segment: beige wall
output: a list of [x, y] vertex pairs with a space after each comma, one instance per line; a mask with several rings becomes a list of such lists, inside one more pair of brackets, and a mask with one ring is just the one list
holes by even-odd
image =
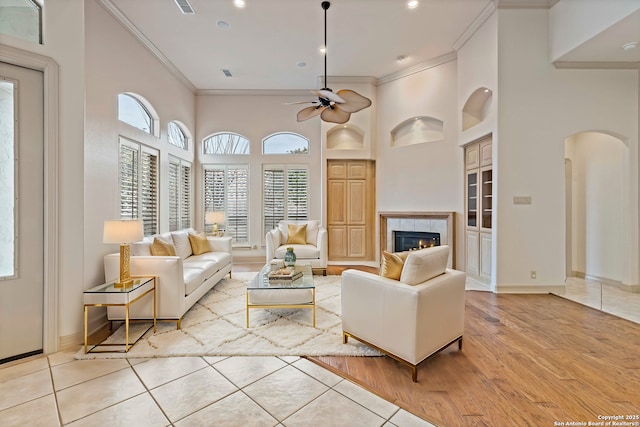
[[[58, 88], [59, 94], [57, 109], [58, 122], [46, 124], [53, 134], [57, 134], [58, 147], [49, 147], [51, 154], [57, 162], [57, 183], [49, 182], [52, 187], [58, 186], [59, 190], [54, 210], [46, 213], [57, 222], [58, 240], [52, 244], [57, 248], [57, 254], [50, 254], [49, 260], [58, 263], [52, 269], [56, 277], [58, 288], [52, 292], [59, 303], [57, 314], [57, 328], [59, 337], [78, 331], [82, 311], [81, 302], [81, 291], [84, 285], [83, 280], [84, 265], [83, 240], [84, 199], [83, 184], [84, 122], [84, 93], [85, 84], [84, 61], [84, 0], [68, 0], [66, 1], [48, 2], [43, 15], [44, 43], [40, 45], [0, 34], [0, 45], [5, 45], [47, 57], [59, 66]], [[44, 90], [48, 95], [52, 88], [47, 85]], [[51, 178], [52, 170], [47, 174]], [[49, 283], [50, 287], [56, 283]]]
[[[377, 124], [376, 189], [377, 211], [456, 211], [456, 228], [457, 266], [463, 266], [463, 151], [458, 145], [458, 125], [456, 101], [456, 61], [451, 61], [382, 85], [378, 87]], [[428, 116], [444, 121], [444, 139], [440, 141], [391, 148], [391, 130], [404, 121], [415, 116]]]
[[[623, 282], [631, 284], [638, 283], [637, 261], [638, 257], [638, 119], [638, 73], [634, 70], [557, 70], [548, 61], [548, 10], [513, 10], [499, 10], [499, 89], [497, 154], [499, 163], [498, 180], [497, 272], [496, 277], [498, 290], [542, 289], [546, 286], [562, 285], [564, 281], [565, 236], [564, 215], [564, 139], [576, 133], [589, 130], [599, 130], [621, 135], [628, 139], [630, 164], [628, 196], [629, 204], [629, 218], [624, 226], [630, 240], [624, 264]], [[532, 196], [532, 205], [513, 206], [513, 196]], [[537, 270], [537, 280], [528, 277], [531, 270]]]
[[[309, 164], [311, 195], [309, 202], [309, 218], [320, 220], [322, 213], [321, 189], [323, 185], [320, 166], [321, 156], [320, 119], [314, 118], [300, 123], [296, 122], [296, 114], [304, 105], [285, 105], [285, 103], [313, 99], [313, 95], [299, 95], [299, 91], [292, 91], [290, 95], [202, 95], [197, 96], [196, 119], [197, 126], [195, 134], [199, 161], [204, 164], [224, 161], [240, 164], [249, 164], [250, 195], [249, 206], [250, 215], [249, 236], [251, 248], [235, 249], [233, 254], [235, 258], [252, 257], [258, 260], [264, 258], [264, 234], [262, 219], [262, 164]], [[224, 156], [200, 155], [202, 140], [212, 134], [225, 131], [241, 134], [250, 141], [250, 156]], [[262, 155], [262, 139], [277, 132], [294, 132], [310, 140], [309, 155]], [[197, 224], [203, 224], [204, 205], [201, 198], [196, 198], [195, 208]], [[201, 167], [197, 167], [195, 193], [200, 195], [202, 191], [202, 182]]]

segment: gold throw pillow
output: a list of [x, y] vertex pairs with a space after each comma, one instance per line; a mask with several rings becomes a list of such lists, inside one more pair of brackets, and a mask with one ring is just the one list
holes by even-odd
[[408, 252], [394, 253], [383, 251], [382, 264], [380, 270], [380, 276], [391, 279], [395, 280], [399, 280], [401, 276], [402, 270], [406, 259], [408, 255]]
[[203, 231], [199, 233], [189, 233], [188, 235], [192, 250], [194, 255], [199, 255], [211, 251], [207, 237]]
[[172, 244], [162, 240], [155, 237], [150, 249], [153, 256], [176, 256], [175, 248]]
[[306, 244], [306, 230], [307, 226], [306, 224], [302, 225], [298, 225], [288, 224], [288, 238], [286, 244]]

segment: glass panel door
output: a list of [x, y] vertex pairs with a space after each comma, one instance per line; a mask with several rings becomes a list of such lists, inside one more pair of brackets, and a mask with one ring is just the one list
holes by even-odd
[[478, 199], [478, 172], [467, 172], [467, 227], [477, 227], [478, 225], [477, 221]]
[[481, 173], [482, 177], [482, 222], [481, 227], [487, 229], [492, 229], [492, 169], [483, 169]]

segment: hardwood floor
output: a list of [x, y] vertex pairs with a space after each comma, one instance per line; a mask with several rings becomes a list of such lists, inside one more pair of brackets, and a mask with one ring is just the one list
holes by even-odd
[[420, 365], [418, 371], [418, 383], [412, 383], [409, 368], [387, 357], [315, 357], [310, 359], [358, 383], [406, 409], [438, 425], [446, 426], [552, 426], [570, 422], [599, 422], [598, 416], [609, 415], [638, 416], [640, 411], [640, 325], [581, 305], [554, 295], [520, 295], [467, 291], [465, 329], [463, 350], [459, 352], [455, 344]]

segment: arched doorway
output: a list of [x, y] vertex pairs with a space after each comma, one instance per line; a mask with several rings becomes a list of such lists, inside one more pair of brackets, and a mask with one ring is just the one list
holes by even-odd
[[604, 299], [606, 287], [630, 291], [629, 250], [633, 236], [629, 229], [629, 149], [623, 138], [615, 134], [597, 131], [586, 131], [572, 135], [565, 139], [566, 237], [566, 265], [567, 277], [582, 279], [585, 286], [582, 302], [599, 309], [603, 309], [606, 303]]

